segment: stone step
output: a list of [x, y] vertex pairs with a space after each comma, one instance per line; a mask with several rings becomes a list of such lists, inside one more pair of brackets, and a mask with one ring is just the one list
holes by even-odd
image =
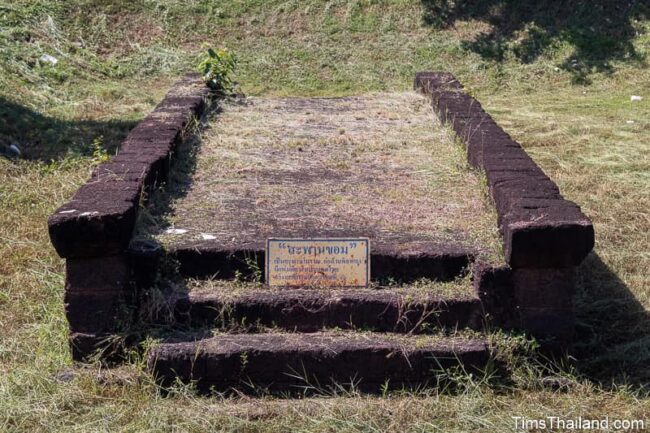
[[186, 292], [177, 292], [169, 298], [176, 322], [194, 327], [207, 326], [225, 328], [235, 326], [254, 327], [274, 327], [290, 331], [313, 332], [328, 328], [353, 329], [363, 329], [383, 332], [420, 333], [442, 328], [468, 328], [477, 330], [483, 328], [484, 318], [481, 302], [468, 283], [430, 283], [425, 287], [410, 286], [367, 289], [344, 289], [318, 288], [296, 289], [272, 289], [258, 284], [243, 288], [233, 288], [231, 283], [201, 282]]
[[347, 332], [339, 331], [313, 334], [287, 333], [245, 334], [223, 334], [193, 341], [172, 339], [153, 347], [149, 352], [147, 362], [148, 368], [163, 386], [170, 386], [178, 377], [183, 383], [194, 382], [200, 392], [236, 390], [247, 393], [270, 392], [314, 392], [330, 389], [334, 386], [354, 384], [362, 392], [375, 392], [388, 388], [435, 386], [445, 370], [456, 367], [475, 372], [486, 366], [490, 357], [485, 340], [463, 336], [407, 336], [391, 334]]
[[[465, 274], [470, 264], [477, 255], [477, 251], [455, 244], [444, 245], [423, 243], [408, 251], [400, 250], [397, 245], [390, 244], [382, 245], [373, 244], [370, 256], [371, 279], [378, 281], [389, 279], [404, 281], [413, 281], [423, 278], [445, 281], [449, 281]], [[238, 275], [245, 277], [259, 271], [264, 276], [265, 266], [265, 251], [263, 245], [248, 247], [224, 247], [211, 241], [197, 241], [174, 245], [169, 248], [169, 255], [178, 261], [180, 274], [189, 278], [207, 278], [230, 279]]]

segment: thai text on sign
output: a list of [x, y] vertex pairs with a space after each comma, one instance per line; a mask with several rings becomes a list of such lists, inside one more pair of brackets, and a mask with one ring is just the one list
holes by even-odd
[[267, 240], [266, 257], [266, 283], [271, 286], [283, 286], [302, 287], [306, 286], [349, 287], [367, 287], [370, 278], [369, 243], [368, 238], [330, 238], [308, 239], [291, 239], [271, 238]]

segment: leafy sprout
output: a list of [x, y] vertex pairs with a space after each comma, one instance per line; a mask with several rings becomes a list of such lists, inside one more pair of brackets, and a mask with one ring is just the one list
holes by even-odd
[[223, 93], [232, 92], [236, 85], [233, 76], [237, 63], [237, 59], [234, 53], [226, 48], [221, 48], [216, 50], [211, 47], [206, 46], [204, 51], [200, 55], [198, 69], [202, 74], [206, 85], [215, 91]]

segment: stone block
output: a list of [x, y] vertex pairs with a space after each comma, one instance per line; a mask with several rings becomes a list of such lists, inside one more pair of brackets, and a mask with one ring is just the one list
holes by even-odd
[[514, 296], [517, 307], [521, 309], [531, 309], [562, 311], [573, 311], [573, 304], [572, 300], [575, 292], [575, 268], [571, 267], [569, 268], [540, 268], [512, 269], [512, 281], [514, 289]]
[[73, 292], [98, 292], [119, 291], [128, 290], [131, 271], [131, 267], [128, 258], [124, 254], [104, 257], [68, 259], [66, 262], [66, 291]]
[[125, 357], [125, 348], [135, 343], [133, 337], [127, 337], [111, 333], [93, 333], [71, 332], [68, 338], [69, 343], [73, 360], [79, 362], [87, 362], [92, 360], [96, 355], [102, 362], [112, 364], [118, 362], [123, 361]]
[[551, 340], [562, 348], [565, 348], [572, 340], [575, 333], [575, 318], [573, 310], [561, 310], [549, 309], [525, 308], [519, 310], [520, 322], [520, 327], [533, 335], [542, 341], [543, 345], [548, 344], [543, 340]]
[[473, 277], [473, 285], [476, 292], [481, 300], [487, 318], [492, 324], [508, 328], [513, 326], [517, 319], [514, 292], [514, 288], [512, 278], [512, 270], [506, 266], [495, 267], [486, 263], [478, 262], [474, 264], [472, 271]]
[[121, 253], [127, 246], [132, 234], [135, 224], [137, 207], [140, 199], [140, 189], [107, 189], [97, 186], [86, 185], [75, 196], [72, 200], [61, 207], [48, 219], [48, 227], [51, 241], [60, 257], [69, 258], [101, 256]]
[[119, 291], [79, 292], [66, 291], [64, 298], [66, 316], [68, 320], [71, 331], [87, 333], [99, 333], [116, 332], [127, 329], [133, 321], [135, 296], [133, 292], [126, 290]]
[[125, 162], [112, 162], [102, 163], [93, 170], [91, 180], [114, 180], [133, 181], [141, 183], [147, 178], [150, 168], [147, 163], [141, 163], [129, 161]]
[[558, 200], [554, 204], [547, 203], [543, 205], [532, 200], [526, 206], [523, 200], [516, 209], [512, 209], [508, 214], [501, 218], [506, 260], [512, 268], [544, 268], [569, 267], [579, 265], [593, 247], [595, 236], [592, 223], [580, 210], [578, 206], [565, 200]]
[[159, 265], [164, 253], [161, 245], [152, 240], [133, 240], [129, 246], [128, 253], [130, 261], [132, 265], [132, 278], [137, 288], [144, 289], [151, 287], [156, 281]]

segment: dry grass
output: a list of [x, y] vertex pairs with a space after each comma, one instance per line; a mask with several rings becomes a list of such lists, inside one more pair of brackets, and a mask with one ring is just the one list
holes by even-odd
[[[202, 331], [194, 334], [194, 338], [185, 338], [192, 335], [191, 331], [185, 335], [181, 332], [174, 333], [166, 342], [190, 347], [195, 345], [203, 350], [210, 351], [225, 349], [241, 351], [245, 353], [254, 350], [266, 351], [279, 349], [288, 351], [296, 347], [324, 346], [324, 351], [334, 351], [337, 343], [346, 342], [355, 343], [360, 345], [376, 343], [380, 345], [387, 344], [394, 345], [397, 353], [407, 354], [418, 349], [453, 349], [464, 343], [487, 344], [485, 336], [471, 330], [450, 330], [437, 333], [419, 334], [378, 333], [365, 330], [351, 330], [331, 329], [310, 333], [304, 333], [268, 328], [270, 329], [260, 329], [255, 332], [243, 335], [230, 331], [212, 330], [208, 333]], [[332, 348], [327, 347], [328, 340], [334, 344]], [[195, 340], [196, 335], [200, 335], [200, 339]]]
[[226, 102], [204, 135], [189, 190], [171, 203], [168, 221], [178, 233], [162, 232], [158, 237], [163, 243], [172, 245], [204, 240], [235, 248], [262, 248], [267, 237], [365, 236], [371, 238], [372, 250], [405, 253], [433, 250], [439, 245], [458, 245], [498, 260], [501, 248], [493, 211], [486, 199], [479, 176], [468, 168], [463, 150], [437, 122], [425, 98], [413, 92], [330, 99], [275, 99], [253, 98]]
[[[423, 279], [410, 283], [401, 283], [393, 285], [378, 285], [374, 283], [367, 289], [314, 288], [308, 288], [304, 290], [317, 290], [321, 294], [336, 297], [338, 292], [371, 293], [377, 291], [385, 291], [404, 295], [407, 301], [411, 295], [419, 300], [425, 299], [456, 298], [470, 298], [475, 296], [468, 276], [447, 282], [440, 282]], [[289, 289], [271, 287], [257, 282], [230, 280], [198, 280], [192, 279], [187, 281], [182, 290], [184, 292], [189, 290], [190, 295], [196, 295], [203, 298], [212, 294], [218, 294], [220, 300], [234, 299], [247, 293], [261, 291], [265, 293], [285, 292]]]
[[[0, 258], [0, 308], [0, 325], [3, 330], [2, 345], [19, 342], [40, 326], [32, 326], [35, 318], [57, 323], [57, 333], [65, 330], [64, 320], [57, 311], [61, 305], [63, 277], [63, 262], [58, 259], [49, 245], [46, 220], [57, 204], [67, 199], [85, 180], [88, 174], [87, 161], [71, 160], [59, 165], [45, 166], [28, 162], [13, 163], [0, 158]], [[6, 349], [0, 349], [2, 356], [12, 354]]]
[[[33, 157], [55, 158], [59, 163], [0, 161], [0, 426], [1, 431], [31, 432], [150, 431], [189, 432], [218, 431], [471, 432], [513, 431], [512, 415], [649, 419], [650, 303], [650, 241], [648, 160], [650, 88], [647, 66], [623, 59], [610, 62], [613, 73], [593, 73], [591, 87], [570, 84], [574, 73], [561, 64], [574, 53], [571, 40], [559, 41], [539, 58], [525, 64], [509, 57], [500, 62], [485, 60], [463, 48], [463, 40], [475, 38], [486, 25], [482, 20], [459, 22], [452, 28], [438, 31], [422, 26], [423, 1], [261, 2], [210, 2], [165, 0], [153, 2], [64, 2], [18, 0], [0, 2], [0, 91], [4, 108], [14, 102], [28, 109], [10, 120], [27, 118], [19, 130], [26, 133], [21, 148], [34, 148]], [[134, 121], [151, 107], [181, 70], [186, 70], [198, 44], [207, 39], [231, 46], [241, 57], [239, 77], [246, 93], [261, 95], [334, 95], [407, 90], [415, 71], [439, 69], [455, 72], [508, 131], [516, 137], [561, 187], [567, 197], [579, 203], [596, 224], [597, 250], [581, 268], [578, 301], [579, 361], [549, 372], [520, 351], [529, 345], [516, 337], [494, 336], [512, 370], [511, 381], [490, 387], [480, 378], [459, 375], [457, 393], [434, 390], [383, 397], [361, 396], [343, 391], [318, 398], [291, 401], [268, 398], [200, 398], [180, 385], [164, 398], [143, 370], [139, 356], [118, 371], [107, 372], [100, 366], [72, 366], [66, 342], [67, 327], [63, 311], [63, 264], [50, 246], [44, 224], [49, 213], [68, 198], [87, 175], [91, 159], [85, 152], [95, 136], [105, 135], [105, 143], [117, 141], [113, 119]], [[648, 20], [634, 21], [637, 32], [632, 42], [641, 57], [649, 52]], [[545, 388], [541, 379], [550, 374], [565, 378], [570, 385], [566, 393]], [[119, 49], [129, 57], [115, 57], [101, 50], [123, 43], [127, 34], [134, 44]], [[57, 68], [38, 65], [38, 57], [46, 52], [62, 59]], [[135, 23], [154, 23], [143, 35]], [[100, 120], [82, 135], [85, 120]], [[640, 103], [630, 103], [632, 93], [645, 97]], [[0, 139], [7, 139], [5, 128], [0, 128]], [[56, 31], [48, 23], [51, 15]]]

